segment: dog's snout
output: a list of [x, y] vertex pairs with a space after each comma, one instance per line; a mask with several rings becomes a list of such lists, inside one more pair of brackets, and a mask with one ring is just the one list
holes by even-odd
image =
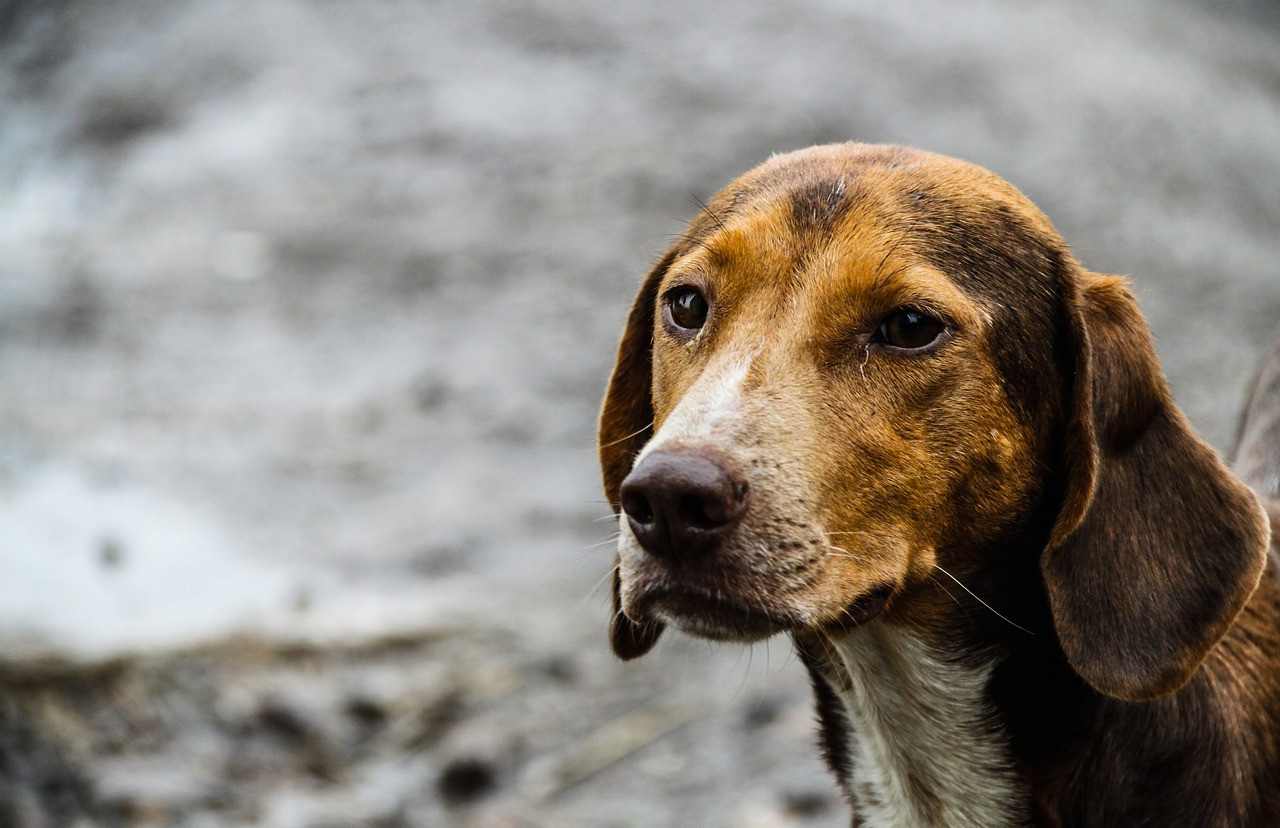
[[697, 452], [658, 452], [646, 456], [625, 479], [621, 487], [621, 505], [637, 541], [649, 553], [662, 557], [703, 554], [712, 551], [746, 513], [748, 485], [742, 474], [724, 462]]

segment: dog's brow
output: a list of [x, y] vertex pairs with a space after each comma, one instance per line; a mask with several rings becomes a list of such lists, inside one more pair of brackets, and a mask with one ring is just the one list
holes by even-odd
[[884, 267], [888, 261], [919, 224], [918, 219], [912, 221], [900, 234], [881, 259], [876, 270], [876, 280], [873, 284], [873, 290], [882, 288], [886, 283], [901, 272], [905, 268], [899, 268], [887, 274], [884, 273]]
[[706, 202], [695, 194], [690, 197], [700, 209], [703, 215], [716, 227], [725, 232], [726, 228], [722, 220], [710, 207]]

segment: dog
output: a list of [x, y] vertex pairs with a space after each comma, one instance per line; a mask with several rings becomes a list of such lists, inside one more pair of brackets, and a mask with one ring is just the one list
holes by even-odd
[[[1269, 528], [1280, 512], [1232, 474], [1175, 407], [1142, 314], [1124, 278], [1085, 271], [1044, 215], [1014, 187], [988, 171], [955, 159], [901, 147], [843, 143], [775, 156], [717, 194], [644, 279], [626, 322], [600, 418], [599, 447], [604, 486], [621, 528], [613, 580], [612, 648], [624, 660], [646, 654], [668, 625], [702, 638], [748, 643], [787, 632], [812, 678], [822, 750], [861, 826], [1005, 828], [1011, 826], [1280, 826], [1280, 580]], [[1280, 495], [1280, 350], [1251, 400], [1238, 465], [1273, 498]]]

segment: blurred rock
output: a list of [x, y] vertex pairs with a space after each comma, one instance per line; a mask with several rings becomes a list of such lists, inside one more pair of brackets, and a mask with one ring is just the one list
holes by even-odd
[[460, 758], [452, 761], [445, 766], [437, 781], [437, 791], [444, 802], [451, 807], [471, 803], [491, 792], [497, 785], [497, 771], [491, 764], [483, 760], [474, 758]]

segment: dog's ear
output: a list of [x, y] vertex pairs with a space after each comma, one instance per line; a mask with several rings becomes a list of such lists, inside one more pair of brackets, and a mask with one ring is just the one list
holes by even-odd
[[617, 512], [622, 481], [630, 471], [636, 456], [653, 435], [652, 380], [653, 328], [659, 284], [677, 253], [674, 247], [664, 255], [645, 278], [629, 312], [599, 418], [598, 449], [605, 493], [609, 503]]
[[1074, 364], [1064, 449], [1066, 479], [1063, 505], [1041, 563], [1055, 629], [1066, 658], [1077, 673], [1098, 692], [1126, 700], [1146, 700], [1172, 692], [1188, 681], [1206, 655], [1224, 634], [1255, 589], [1264, 567], [1269, 528], [1256, 498], [1192, 432], [1182, 413], [1174, 406], [1146, 324], [1123, 278], [1080, 273], [1066, 302], [1066, 350]]
[[[652, 374], [653, 325], [659, 284], [679, 249], [673, 246], [659, 261], [645, 278], [629, 312], [600, 416], [598, 435], [598, 449], [606, 498], [616, 514], [619, 508], [621, 483], [630, 471], [637, 455], [653, 435]], [[629, 660], [645, 654], [656, 642], [664, 627], [659, 623], [653, 622], [641, 624], [627, 617], [621, 607], [619, 570], [615, 561], [612, 592], [612, 617], [610, 637], [614, 652], [622, 659]]]

